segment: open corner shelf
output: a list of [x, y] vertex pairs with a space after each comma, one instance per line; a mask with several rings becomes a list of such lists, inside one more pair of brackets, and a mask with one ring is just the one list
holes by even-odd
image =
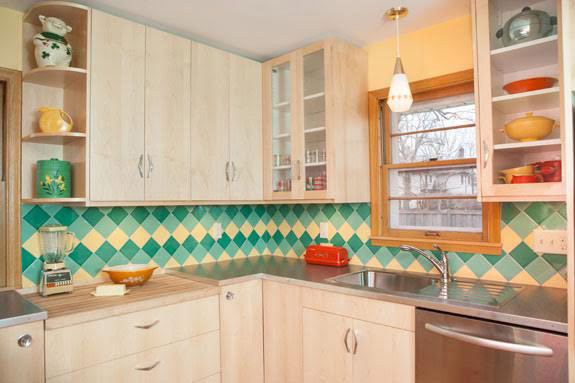
[[555, 139], [547, 139], [535, 141], [525, 142], [521, 142], [498, 144], [494, 145], [493, 150], [500, 152], [522, 152], [557, 151], [561, 150], [561, 139], [557, 138]]
[[61, 133], [33, 133], [21, 138], [23, 143], [24, 142], [59, 145], [67, 144], [78, 140], [82, 140], [86, 139], [86, 133], [78, 132], [65, 132]]
[[23, 76], [23, 82], [59, 88], [64, 88], [69, 84], [81, 80], [85, 80], [87, 72], [87, 69], [72, 67], [61, 68], [55, 67], [45, 67], [43, 68], [36, 68], [29, 71]]
[[22, 198], [21, 201], [22, 204], [82, 204], [86, 202], [86, 198], [80, 198]]
[[72, 20], [81, 17], [86, 17], [89, 11], [89, 8], [83, 5], [71, 2], [57, 1], [45, 1], [34, 5], [25, 13], [23, 20], [24, 23], [28, 23], [36, 25], [41, 25], [38, 16], [42, 14], [48, 15], [62, 19], [68, 19]]
[[559, 106], [560, 87], [556, 86], [556, 87], [521, 93], [492, 97], [493, 107], [503, 113], [509, 114], [556, 108], [560, 107]]
[[552, 35], [547, 37], [507, 47], [496, 49], [491, 51], [491, 59], [492, 65], [504, 74], [515, 72], [527, 69], [557, 64], [558, 46], [558, 39], [557, 35]]

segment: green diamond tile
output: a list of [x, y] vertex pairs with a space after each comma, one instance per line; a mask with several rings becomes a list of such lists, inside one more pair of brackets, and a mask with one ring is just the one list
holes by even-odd
[[120, 251], [128, 260], [132, 259], [135, 255], [140, 249], [133, 241], [129, 239], [121, 248]]
[[131, 236], [140, 226], [140, 224], [131, 216], [127, 216], [118, 226], [127, 236]]
[[227, 206], [224, 211], [225, 214], [231, 219], [233, 219], [239, 212], [238, 208], [236, 206], [230, 205], [232, 206]]
[[174, 252], [173, 257], [179, 265], [183, 265], [190, 256], [190, 252], [188, 252], [184, 247], [180, 247]]
[[223, 249], [226, 249], [231, 241], [231, 239], [228, 234], [224, 232], [223, 234], [222, 232], [222, 237], [216, 241]]
[[286, 240], [292, 247], [298, 240], [297, 236], [292, 232], [294, 231], [290, 231], [286, 236]]
[[304, 205], [294, 205], [292, 211], [295, 216], [299, 218], [301, 215], [305, 210], [306, 209], [302, 206]]
[[162, 248], [158, 250], [158, 252], [152, 258], [153, 261], [161, 267], [164, 267], [171, 257], [171, 253], [170, 255], [165, 248]]
[[108, 213], [108, 217], [117, 225], [120, 225], [123, 220], [128, 216], [128, 214], [124, 208], [120, 207], [115, 207], [111, 209], [112, 210]]
[[197, 262], [201, 263], [207, 254], [207, 253], [206, 249], [201, 246], [197, 246], [191, 253], [191, 255]]
[[540, 224], [550, 217], [555, 211], [548, 203], [538, 202], [534, 202], [523, 211], [534, 221], [538, 224]]
[[243, 244], [247, 239], [242, 232], [238, 232], [234, 237], [233, 239], [234, 243], [236, 243], [237, 246], [241, 247]]
[[117, 250], [107, 241], [105, 241], [96, 251], [97, 256], [104, 262], [106, 263], [116, 254]]
[[396, 247], [389, 247], [388, 249], [392, 255], [396, 256], [398, 253], [402, 251], [400, 248]]
[[153, 215], [149, 215], [141, 224], [142, 227], [151, 235], [158, 229], [161, 224]]
[[285, 220], [289, 226], [293, 227], [294, 225], [298, 220], [297, 216], [292, 212], [294, 211], [290, 211], [285, 217]]
[[[211, 215], [207, 214], [205, 214], [200, 221], [200, 223], [205, 229], [209, 231], [216, 221]], [[243, 222], [243, 217], [241, 222], [242, 224]], [[240, 224], [238, 227], [241, 226]]]
[[92, 255], [92, 252], [81, 243], [79, 243], [75, 248], [69, 255], [70, 258], [75, 261], [78, 265], [82, 266], [85, 261]]
[[86, 261], [82, 266], [82, 267], [87, 273], [93, 277], [96, 277], [97, 275], [102, 269], [106, 264], [100, 257], [96, 255], [91, 255]]
[[480, 278], [492, 268], [492, 266], [481, 254], [477, 254], [470, 259], [466, 264], [471, 271], [476, 275], [476, 277]]
[[350, 215], [346, 220], [346, 221], [350, 226], [352, 229], [357, 230], [364, 222], [364, 221], [359, 215], [357, 212], [353, 211]]
[[21, 260], [22, 260], [21, 265], [22, 263], [22, 270], [26, 270], [37, 258], [35, 257], [29, 252], [24, 249], [22, 249]]
[[345, 244], [345, 240], [343, 239], [339, 233], [335, 233], [335, 235], [330, 239], [330, 243], [331, 243], [335, 246], [344, 246]]
[[388, 249], [383, 247], [379, 247], [379, 251], [377, 251], [374, 255], [382, 266], [382, 267], [386, 267], [391, 261], [394, 257], [388, 250]]
[[177, 240], [173, 237], [171, 237], [164, 243], [163, 248], [166, 250], [168, 254], [173, 255], [175, 252], [180, 246], [180, 245]]
[[75, 233], [76, 237], [80, 240], [81, 240], [92, 230], [92, 226], [83, 218], [79, 217], [69, 226], [69, 230]]
[[231, 257], [233, 257], [237, 255], [237, 251], [238, 251], [240, 247], [234, 242], [230, 242], [227, 247], [224, 248], [224, 249], [228, 254]]
[[287, 204], [285, 205], [280, 205], [278, 209], [278, 211], [284, 218], [291, 210], [292, 206]]
[[163, 223], [163, 222], [170, 214], [169, 210], [166, 207], [160, 206], [158, 207], [157, 207], [153, 210], [152, 215], [159, 221], [157, 222]]
[[509, 255], [505, 255], [501, 257], [500, 261], [495, 264], [496, 270], [508, 281], [512, 280], [522, 269], [520, 265]]
[[78, 214], [72, 208], [68, 207], [61, 207], [63, 208], [59, 210], [54, 217], [60, 224], [65, 226], [69, 226], [78, 218]]
[[[491, 265], [495, 265], [500, 259], [501, 255], [483, 255], [483, 256]], [[503, 253], [502, 254], [503, 256]]]
[[566, 255], [552, 254], [543, 254], [542, 257], [557, 271], [558, 271], [566, 267], [567, 259]]
[[[396, 255], [396, 259], [401, 266], [405, 269], [406, 269], [412, 264], [415, 259], [415, 258], [411, 252], [401, 251]], [[428, 262], [430, 261], [424, 260]], [[424, 261], [420, 261], [420, 263], [422, 262]]]
[[173, 233], [180, 224], [180, 222], [175, 216], [171, 215], [170, 215], [163, 221], [162, 226], [164, 226], [169, 233]]
[[148, 264], [151, 260], [152, 258], [142, 250], [139, 250], [133, 258], [132, 257], [131, 263], [136, 264]]
[[[254, 246], [256, 242], [260, 239], [260, 236], [256, 233], [258, 232], [252, 231], [248, 237], [248, 242], [253, 246]], [[279, 234], [279, 231], [278, 232]], [[281, 236], [281, 233], [280, 234]]]
[[214, 259], [218, 260], [222, 254], [224, 250], [218, 243], [215, 243], [210, 249], [209, 253]]
[[209, 215], [215, 220], [216, 220], [224, 213], [224, 209], [220, 206], [210, 206], [208, 210]]
[[286, 256], [291, 249], [291, 247], [289, 243], [284, 239], [279, 243], [279, 247], [283, 255]]
[[108, 265], [111, 266], [124, 265], [130, 263], [130, 259], [127, 258], [127, 257], [120, 253], [116, 253], [108, 262]]
[[510, 252], [511, 257], [513, 257], [524, 269], [528, 265], [535, 259], [537, 258], [537, 254], [526, 244], [522, 241], [517, 247]]
[[33, 235], [37, 232], [37, 229], [32, 226], [27, 222], [23, 220], [21, 222], [21, 239], [22, 243], [24, 243]]
[[199, 222], [207, 213], [207, 208], [204, 206], [194, 206], [192, 209], [192, 214]]
[[353, 205], [347, 204], [341, 204], [343, 205], [339, 205], [338, 211], [345, 220], [348, 220], [351, 215], [355, 212], [352, 206]]
[[361, 205], [360, 203], [356, 210], [360, 217], [366, 221], [368, 221], [370, 216], [371, 211], [370, 210], [370, 205], [366, 203], [362, 203]]
[[209, 252], [211, 248], [214, 244], [215, 242], [213, 238], [209, 235], [206, 235], [200, 242], [204, 249]]
[[[262, 221], [260, 217], [254, 212], [253, 211], [247, 219], [247, 222], [253, 227], [254, 227], [261, 221]], [[294, 222], [295, 224], [295, 221]]]
[[249, 216], [253, 211], [253, 210], [252, 206], [248, 205], [243, 205], [240, 209], [240, 213], [246, 218], [250, 217]]
[[337, 230], [339, 230], [343, 225], [346, 222], [342, 215], [337, 212], [333, 214], [329, 220], [336, 229]]
[[322, 211], [327, 218], [327, 219], [331, 219], [331, 218], [336, 212], [336, 208], [331, 204], [326, 204], [325, 206], [324, 204]]
[[567, 219], [566, 203], [563, 202], [558, 208], [557, 210], [560, 215], [564, 218]]
[[[243, 253], [247, 255], [248, 254], [249, 254], [254, 247], [249, 241], [246, 241], [240, 248]], [[276, 245], [278, 246], [275, 246], [276, 249], [279, 249], [279, 244]]]
[[179, 220], [177, 221], [183, 222], [184, 219], [190, 214], [188, 208], [183, 206], [178, 206], [176, 207], [175, 207], [172, 213], [175, 218]]
[[97, 208], [88, 208], [82, 215], [82, 216], [86, 221], [88, 223], [93, 227], [97, 225], [104, 216], [104, 214]]
[[182, 245], [185, 250], [189, 252], [187, 253], [190, 254], [198, 245], [198, 243], [190, 234], [183, 243]]
[[555, 212], [544, 221], [541, 225], [544, 229], [553, 230], [565, 230], [567, 225], [567, 223], [566, 219], [562, 217], [559, 213]]
[[267, 231], [266, 231], [262, 234], [261, 239], [265, 241], [266, 241], [266, 242], [270, 240], [271, 236], [269, 232]]
[[308, 205], [306, 209], [307, 212], [313, 220], [318, 214], [319, 214], [320, 210], [319, 206], [315, 205]]
[[520, 212], [520, 210], [515, 207], [515, 204], [511, 203], [503, 203], [501, 209], [501, 215], [502, 221], [506, 224], [507, 224], [513, 220]]
[[[474, 256], [476, 254], [471, 253], [459, 252], [457, 252], [458, 257], [461, 258], [462, 261], [466, 263], [471, 260]], [[433, 253], [437, 256], [439, 256], [439, 253], [435, 251]]]
[[36, 284], [40, 284], [41, 275], [41, 271], [43, 267], [43, 262], [39, 261], [41, 260], [36, 259], [28, 268], [23, 271], [23, 275], [31, 281]]
[[518, 209], [522, 211], [528, 208], [531, 203], [532, 202], [515, 202], [514, 204]]
[[348, 243], [347, 243], [350, 248], [354, 253], [364, 246], [364, 244], [362, 240], [355, 234], [353, 234], [348, 241]]
[[307, 231], [303, 233], [299, 239], [299, 240], [305, 247], [310, 246], [313, 240]]
[[510, 222], [508, 226], [516, 233], [522, 238], [527, 237], [538, 225], [525, 213], [521, 212]]
[[307, 228], [313, 221], [312, 217], [311, 217], [307, 211], [304, 211], [303, 213], [299, 215], [299, 221], [303, 226]]
[[550, 278], [556, 274], [555, 269], [550, 265], [542, 258], [538, 257], [524, 269], [536, 280], [541, 284], [543, 284]]
[[192, 214], [188, 214], [188, 216], [186, 216], [182, 222], [182, 224], [190, 233], [199, 223], [199, 222]]
[[81, 269], [81, 266], [68, 257], [66, 257], [65, 260], [65, 265], [72, 273], [73, 276], [77, 271]]
[[[263, 219], [266, 214], [266, 210], [265, 206], [261, 205], [256, 205], [254, 208], [254, 212], [261, 218]], [[300, 206], [301, 208], [301, 205], [297, 205]], [[298, 214], [297, 212], [296, 214]]]
[[116, 226], [111, 219], [106, 216], [105, 216], [93, 227], [105, 238], [109, 237], [112, 232], [117, 228], [117, 224]]
[[40, 205], [36, 205], [26, 214], [24, 216], [24, 220], [30, 224], [33, 227], [37, 229], [42, 226], [50, 219], [50, 215], [46, 213], [46, 212]]
[[152, 238], [150, 238], [142, 248], [142, 249], [151, 259], [155, 255], [160, 248], [160, 245]]
[[[451, 272], [454, 273], [458, 272], [465, 264], [465, 262], [459, 257], [458, 253], [454, 253], [450, 252], [451, 253], [448, 253], [449, 260], [449, 264]], [[425, 265], [433, 267], [433, 265], [429, 262]], [[424, 267], [428, 272], [431, 270]], [[418, 261], [420, 260], [419, 258]]]
[[150, 213], [148, 209], [144, 207], [137, 207], [131, 212], [131, 216], [140, 224], [150, 215]]

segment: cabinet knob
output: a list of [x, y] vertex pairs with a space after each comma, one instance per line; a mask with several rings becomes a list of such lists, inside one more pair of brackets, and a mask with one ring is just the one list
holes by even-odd
[[27, 348], [31, 346], [32, 344], [32, 336], [28, 334], [27, 334], [20, 336], [17, 341], [17, 342], [20, 347]]
[[225, 296], [226, 299], [229, 300], [233, 300], [234, 298], [234, 293], [230, 291], [228, 291]]

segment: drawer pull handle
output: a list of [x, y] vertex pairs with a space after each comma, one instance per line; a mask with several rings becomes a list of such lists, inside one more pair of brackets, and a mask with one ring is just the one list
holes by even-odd
[[20, 347], [27, 348], [31, 346], [32, 344], [32, 336], [28, 334], [27, 334], [20, 336], [17, 341], [17, 342]]
[[156, 362], [149, 366], [145, 367], [135, 367], [135, 370], [142, 371], [150, 371], [156, 367], [160, 364], [160, 361], [156, 361]]
[[149, 329], [155, 326], [160, 322], [159, 320], [155, 320], [155, 321], [147, 325], [135, 325], [136, 328], [141, 329]]

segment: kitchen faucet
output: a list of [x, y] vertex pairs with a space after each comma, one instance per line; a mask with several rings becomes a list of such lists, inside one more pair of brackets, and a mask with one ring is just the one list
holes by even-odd
[[440, 273], [441, 277], [441, 283], [445, 285], [451, 281], [451, 277], [450, 272], [447, 253], [440, 248], [437, 244], [432, 244], [433, 248], [440, 252], [441, 257], [441, 261], [438, 261], [433, 255], [429, 255], [425, 252], [415, 247], [408, 245], [401, 245], [400, 249], [404, 251], [408, 251], [419, 254], [429, 260], [433, 265]]

